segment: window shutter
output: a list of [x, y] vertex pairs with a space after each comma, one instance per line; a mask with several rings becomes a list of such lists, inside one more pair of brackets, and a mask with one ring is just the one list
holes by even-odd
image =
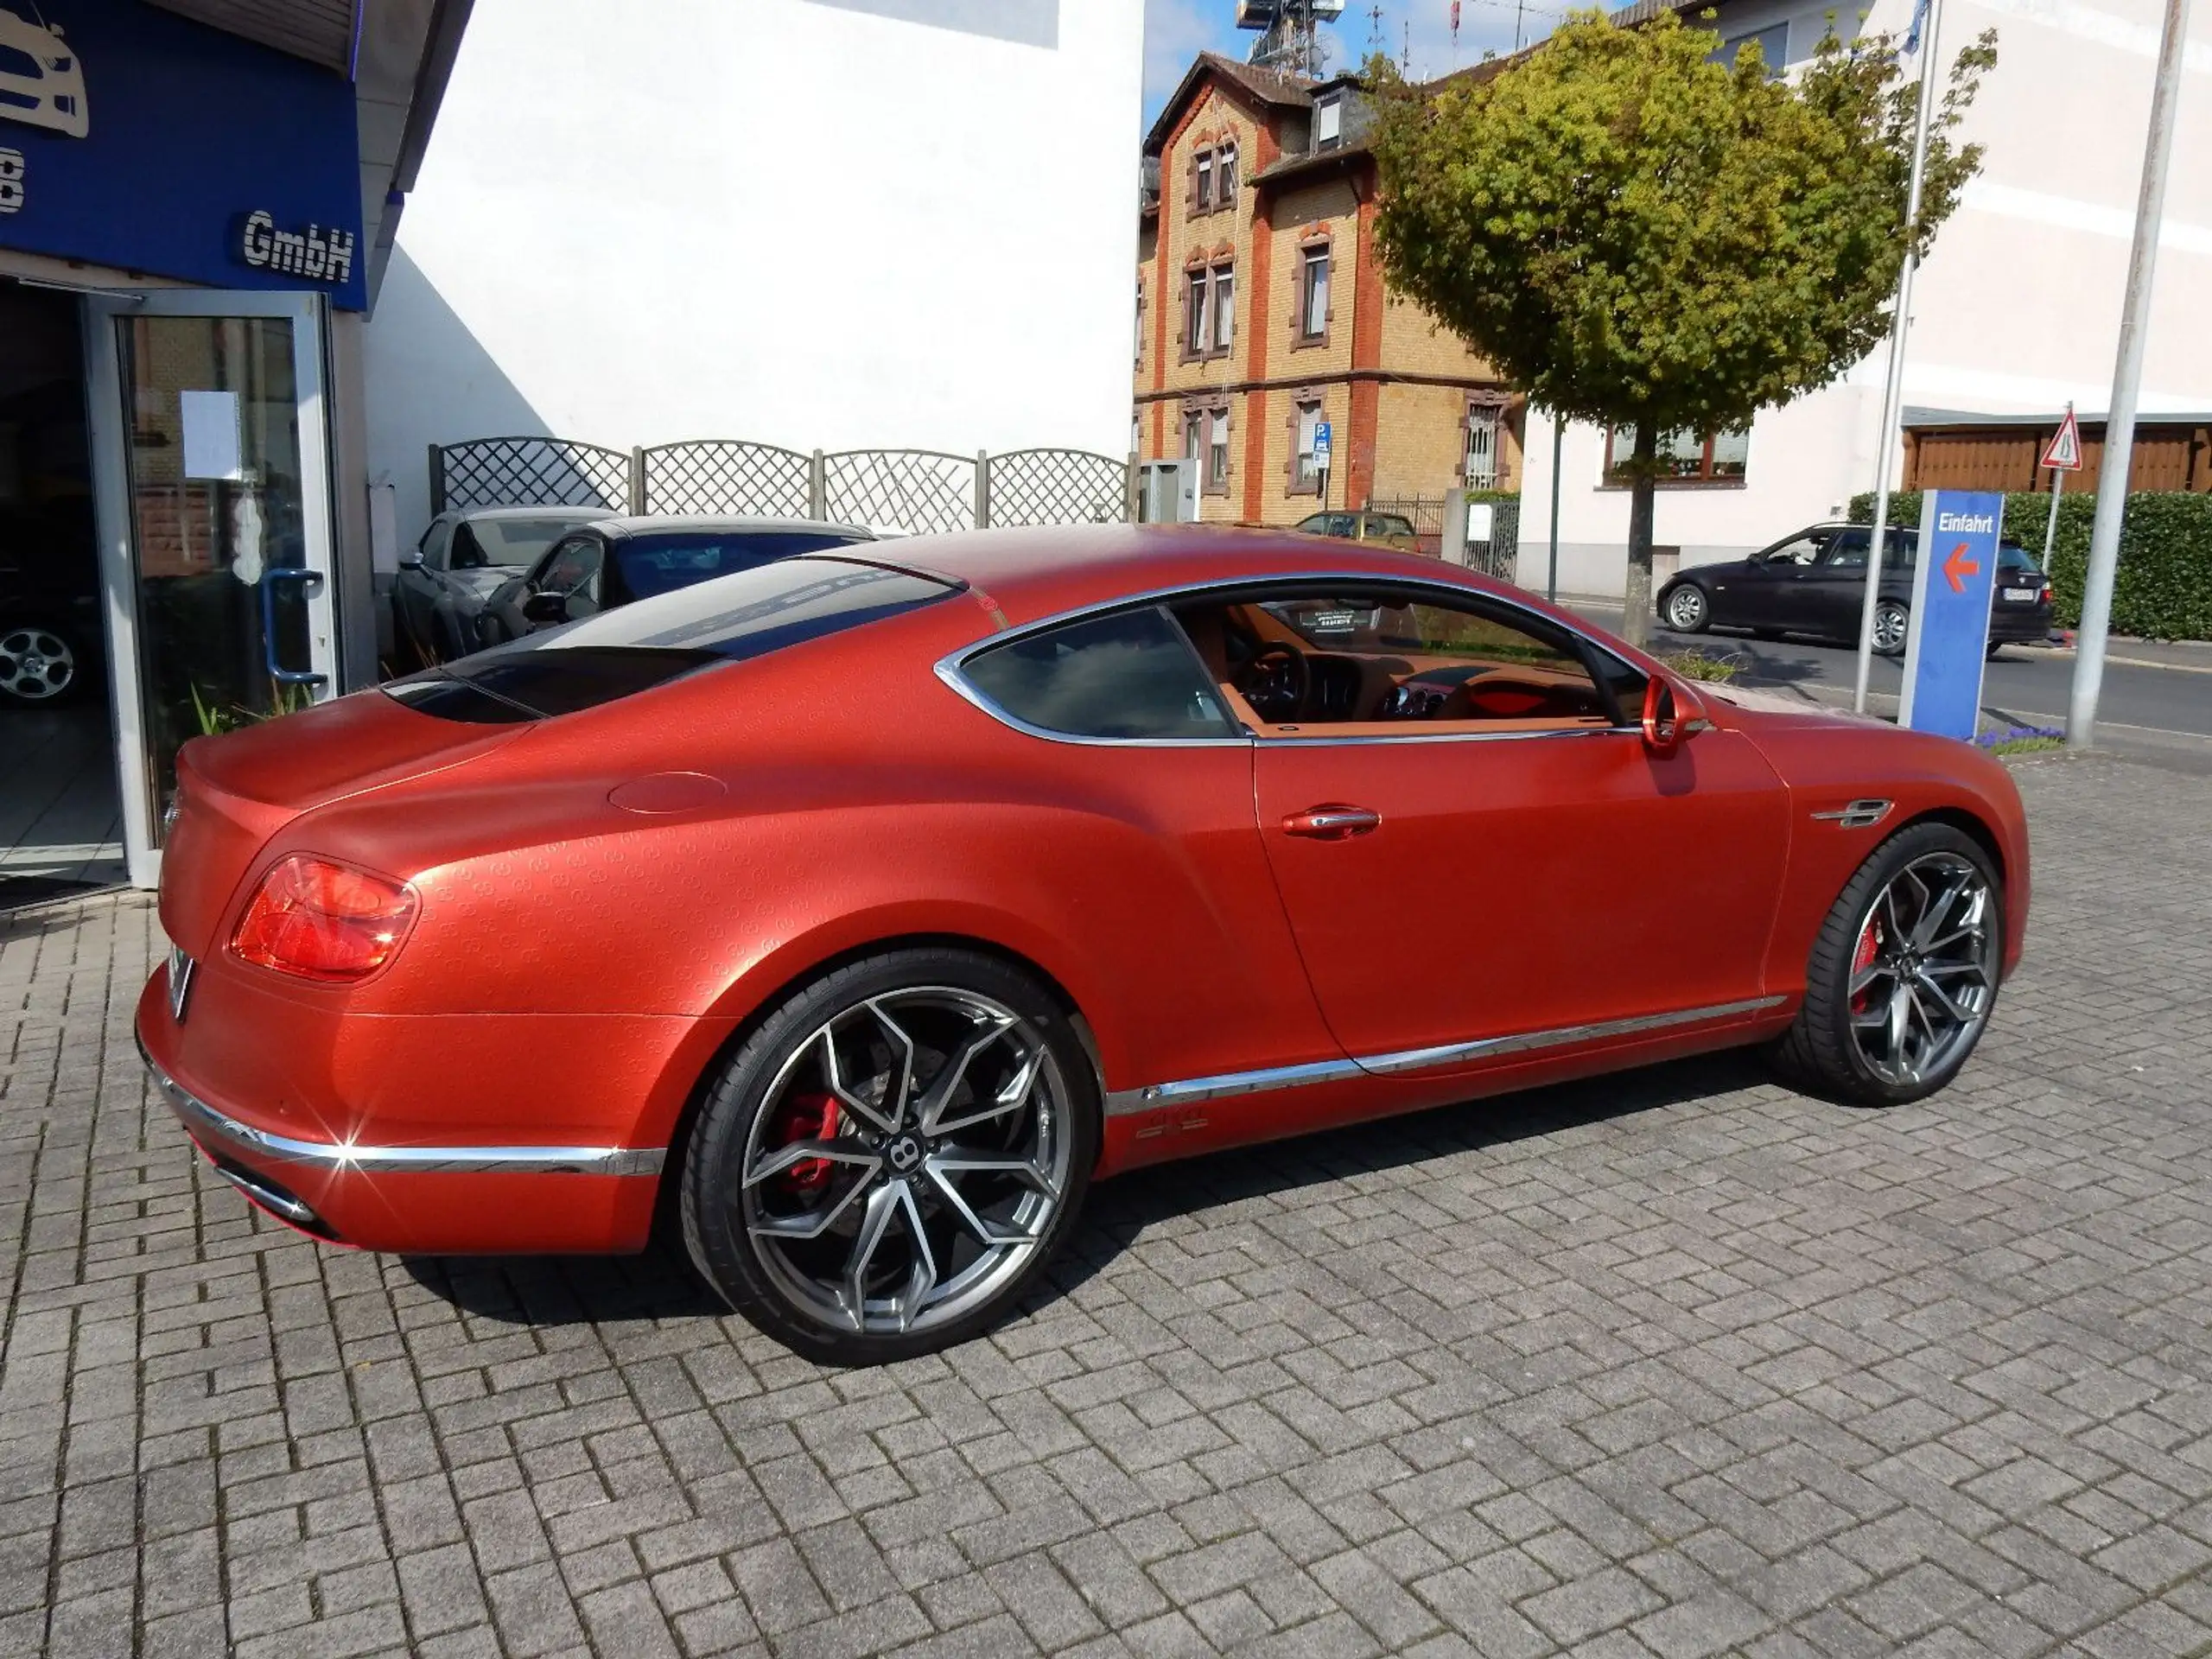
[[1194, 145], [1186, 161], [1185, 181], [1185, 218], [1188, 219], [1195, 216], [1197, 212], [1197, 149]]
[[1294, 397], [1285, 418], [1287, 435], [1285, 472], [1286, 492], [1294, 489], [1296, 485], [1298, 408]]

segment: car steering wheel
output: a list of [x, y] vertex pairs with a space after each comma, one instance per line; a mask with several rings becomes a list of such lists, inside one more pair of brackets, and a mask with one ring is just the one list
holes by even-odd
[[1305, 704], [1310, 683], [1310, 671], [1303, 654], [1290, 646], [1278, 645], [1264, 648], [1240, 674], [1236, 687], [1256, 714], [1273, 723], [1296, 718]]

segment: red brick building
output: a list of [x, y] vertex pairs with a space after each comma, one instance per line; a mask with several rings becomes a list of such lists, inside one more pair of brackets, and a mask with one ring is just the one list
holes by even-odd
[[1522, 404], [1485, 361], [1414, 304], [1387, 290], [1374, 248], [1377, 170], [1367, 142], [1371, 107], [1356, 76], [1292, 81], [1208, 53], [1194, 62], [1145, 141], [1137, 296], [1135, 448], [1145, 459], [1190, 456], [1198, 461], [1203, 519], [1292, 524], [1323, 505], [1312, 450], [1315, 425], [1330, 423], [1333, 451], [1326, 505], [1358, 506], [1371, 499], [1440, 494], [1455, 481], [1510, 490], [1519, 486]]

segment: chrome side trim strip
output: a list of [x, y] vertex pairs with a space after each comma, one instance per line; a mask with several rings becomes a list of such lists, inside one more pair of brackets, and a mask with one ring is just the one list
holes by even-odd
[[664, 1148], [539, 1146], [373, 1146], [296, 1139], [261, 1129], [233, 1119], [185, 1089], [146, 1052], [142, 1040], [139, 1051], [153, 1083], [193, 1136], [251, 1156], [329, 1169], [352, 1168], [370, 1172], [440, 1173], [535, 1173], [616, 1176], [658, 1174], [665, 1160]]
[[1358, 1063], [1364, 1072], [1384, 1075], [1422, 1070], [1478, 1058], [1659, 1031], [1680, 1026], [1744, 1016], [1781, 1005], [1786, 999], [1774, 995], [1671, 1012], [1557, 1028], [1365, 1058]]
[[1223, 1097], [1337, 1081], [1363, 1075], [1359, 1065], [1349, 1059], [1334, 1059], [1147, 1085], [1107, 1094], [1107, 1116], [1123, 1116], [1173, 1105], [1189, 1104]]
[[1869, 798], [1851, 801], [1844, 808], [1811, 813], [1811, 817], [1817, 821], [1835, 822], [1846, 829], [1871, 828], [1883, 820], [1892, 810], [1893, 803], [1889, 799]]
[[1331, 1060], [1171, 1082], [1109, 1092], [1106, 1109], [1108, 1117], [1133, 1115], [1160, 1108], [1367, 1076], [1393, 1075], [1450, 1065], [1479, 1058], [1658, 1031], [1682, 1026], [1745, 1016], [1779, 1007], [1788, 999], [1777, 995], [1653, 1014], [1537, 1031], [1353, 1059]]

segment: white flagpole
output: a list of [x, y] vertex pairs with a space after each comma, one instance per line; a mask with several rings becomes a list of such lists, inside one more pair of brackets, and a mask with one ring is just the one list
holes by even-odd
[[1920, 54], [1920, 83], [1905, 220], [1906, 245], [1894, 304], [1886, 381], [1878, 443], [1875, 515], [1868, 553], [1866, 590], [1863, 600], [1853, 707], [1863, 713], [1866, 706], [1874, 628], [1889, 513], [1891, 464], [1900, 419], [1905, 343], [1910, 324], [1910, 296], [1916, 263], [1910, 238], [1920, 212], [1926, 154], [1939, 59], [1937, 49], [1943, 0], [1926, 0], [1929, 14]]
[[2129, 484], [2136, 413], [2147, 334], [2153, 276], [2183, 58], [2189, 0], [2166, 0], [2161, 47], [2151, 112], [2111, 398], [2108, 405], [2066, 734], [2068, 747], [2081, 751], [2093, 747], [2121, 531]]

